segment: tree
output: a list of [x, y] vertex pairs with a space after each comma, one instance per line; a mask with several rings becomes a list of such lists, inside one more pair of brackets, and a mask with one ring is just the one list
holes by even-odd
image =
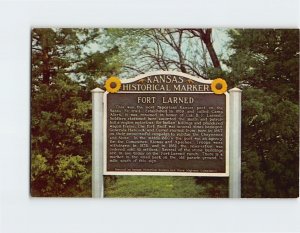
[[114, 42], [120, 45], [121, 54], [124, 65], [122, 72], [128, 77], [154, 70], [175, 70], [206, 78], [213, 77], [222, 73], [220, 61], [213, 46], [212, 29], [108, 29], [107, 34]]
[[89, 196], [91, 192], [91, 105], [90, 90], [99, 85], [97, 81], [103, 76], [107, 76], [118, 73], [118, 64], [112, 61], [114, 55], [118, 52], [116, 47], [102, 52], [89, 49], [92, 45], [96, 46], [99, 42], [100, 30], [96, 29], [32, 29], [32, 78], [31, 101], [31, 192], [32, 196]]
[[299, 103], [298, 99], [299, 73], [299, 30], [249, 30], [229, 30], [229, 36], [231, 37], [230, 48], [234, 51], [226, 64], [231, 68], [227, 79], [231, 86], [239, 86], [243, 89], [242, 112], [242, 193], [243, 197], [298, 197], [299, 173], [299, 122]]

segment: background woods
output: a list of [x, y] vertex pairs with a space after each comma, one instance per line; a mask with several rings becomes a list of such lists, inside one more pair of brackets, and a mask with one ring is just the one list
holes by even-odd
[[226, 62], [230, 68], [228, 82], [239, 86], [243, 89], [242, 114], [242, 197], [298, 197], [299, 183], [299, 62], [299, 30], [247, 30], [229, 30], [230, 41], [229, 46], [234, 51]]
[[90, 90], [97, 86], [96, 79], [114, 74], [118, 68], [112, 59], [117, 50], [116, 48], [104, 49], [105, 46], [101, 46], [102, 52], [99, 48], [91, 52], [90, 47], [100, 39], [102, 33], [97, 29], [33, 29], [32, 34], [32, 61], [31, 118], [31, 192], [33, 196], [91, 196], [91, 105]]
[[[127, 78], [150, 71], [159, 70], [175, 70], [210, 79], [221, 76], [226, 80], [230, 88], [237, 86], [243, 90], [242, 135], [242, 197], [298, 197], [299, 159], [298, 155], [299, 145], [299, 109], [298, 105], [299, 67], [299, 30], [222, 30], [200, 29], [32, 29], [32, 77], [31, 100], [31, 192], [33, 196], [91, 196], [91, 96], [90, 91], [97, 86], [103, 87], [104, 80], [111, 75]], [[228, 195], [227, 186], [228, 178], [159, 177], [127, 177], [105, 176], [105, 196], [154, 197], [224, 197]], [[225, 38], [221, 44], [219, 38]]]

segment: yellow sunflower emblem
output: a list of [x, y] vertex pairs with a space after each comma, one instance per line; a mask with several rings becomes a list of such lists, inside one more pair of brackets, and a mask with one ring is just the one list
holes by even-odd
[[115, 93], [118, 92], [121, 87], [121, 80], [118, 78], [113, 76], [111, 77], [110, 78], [106, 80], [105, 85], [106, 90], [111, 93]]
[[222, 94], [226, 92], [227, 90], [227, 84], [225, 80], [220, 78], [218, 78], [214, 80], [213, 81], [211, 84], [211, 90], [216, 94]]

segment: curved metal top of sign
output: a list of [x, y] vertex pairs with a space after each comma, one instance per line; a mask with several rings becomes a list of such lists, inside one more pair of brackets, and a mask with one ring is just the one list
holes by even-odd
[[150, 72], [143, 74], [141, 74], [133, 78], [125, 79], [121, 79], [122, 84], [125, 84], [134, 82], [139, 80], [150, 76], [161, 75], [171, 75], [178, 76], [193, 80], [194, 81], [206, 84], [211, 84], [213, 80], [207, 80], [200, 77], [193, 76], [185, 73], [174, 71], [152, 71], [154, 72]]

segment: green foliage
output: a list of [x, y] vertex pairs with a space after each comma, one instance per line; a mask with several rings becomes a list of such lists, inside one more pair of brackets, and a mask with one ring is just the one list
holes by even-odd
[[31, 102], [31, 196], [91, 196], [91, 90], [99, 85], [98, 83], [102, 78], [118, 72], [119, 64], [112, 62], [114, 55], [119, 52], [117, 48], [102, 50], [89, 50], [90, 46], [97, 46], [101, 32], [97, 29], [32, 29], [32, 79]]
[[44, 172], [45, 173], [48, 170], [47, 159], [41, 155], [39, 154], [34, 154], [32, 155], [31, 170], [31, 180], [34, 182], [37, 178], [38, 177], [42, 177]]
[[243, 90], [242, 109], [242, 193], [243, 197], [298, 197], [299, 173], [299, 158], [298, 154], [299, 146], [299, 104], [298, 100], [299, 70], [299, 30], [254, 30], [230, 30], [229, 35], [232, 39], [229, 47], [234, 51], [227, 62], [231, 70], [228, 75], [228, 81], [231, 86], [240, 86]]

